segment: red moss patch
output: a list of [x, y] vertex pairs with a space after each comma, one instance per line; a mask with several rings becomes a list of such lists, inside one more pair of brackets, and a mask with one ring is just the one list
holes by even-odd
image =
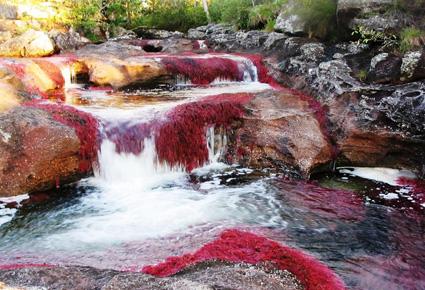
[[252, 94], [226, 94], [208, 97], [200, 101], [185, 104], [175, 107], [172, 111], [167, 114], [167, 121], [161, 125], [156, 132], [156, 146], [159, 160], [168, 162], [171, 166], [178, 165], [182, 165], [189, 171], [204, 164], [208, 159], [208, 153], [205, 136], [207, 127], [212, 126], [228, 128], [232, 122], [242, 117], [245, 112], [242, 105], [250, 101], [253, 95]]
[[80, 141], [80, 172], [85, 173], [92, 169], [92, 162], [96, 160], [98, 145], [98, 121], [91, 115], [85, 112], [80, 111], [72, 107], [60, 104], [45, 103], [35, 100], [33, 100], [22, 105], [38, 108], [47, 111], [52, 115], [53, 119], [67, 126], [74, 128], [75, 131]]
[[279, 270], [287, 270], [295, 275], [307, 290], [335, 290], [346, 289], [343, 282], [326, 266], [312, 257], [298, 250], [280, 244], [274, 241], [250, 233], [237, 230], [229, 230], [222, 233], [218, 239], [204, 246], [194, 253], [181, 256], [167, 258], [166, 261], [157, 265], [147, 266], [142, 269], [144, 273], [160, 277], [165, 277], [173, 275], [191, 265], [208, 260], [219, 260], [237, 263], [243, 262], [253, 264], [257, 264], [263, 262], [271, 262], [275, 264]]
[[238, 62], [230, 59], [217, 57], [202, 58], [184, 57], [163, 57], [161, 61], [171, 75], [181, 75], [190, 80], [193, 84], [204, 85], [209, 84], [218, 78], [235, 81], [243, 81], [243, 71], [240, 70]]

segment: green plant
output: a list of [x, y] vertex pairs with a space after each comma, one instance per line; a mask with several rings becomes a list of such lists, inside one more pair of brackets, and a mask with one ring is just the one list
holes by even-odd
[[231, 24], [235, 26], [240, 29], [245, 29], [249, 28], [249, 14], [252, 7], [252, 2], [249, 0], [216, 0], [211, 3], [210, 10], [211, 18], [213, 22], [222, 22]]
[[264, 28], [267, 30], [274, 30], [270, 26], [275, 20], [279, 13], [281, 9], [283, 4], [287, 3], [287, 0], [278, 0], [274, 1], [267, 1], [264, 3], [251, 7], [249, 14], [249, 28]]
[[425, 45], [425, 31], [419, 29], [414, 27], [407, 27], [402, 30], [400, 34], [400, 51], [402, 52], [406, 52], [422, 46]]
[[367, 27], [361, 26], [357, 26], [352, 33], [352, 35], [358, 38], [358, 43], [363, 44], [380, 45], [382, 50], [389, 49], [397, 47], [398, 43], [398, 39], [396, 35], [392, 34], [388, 34], [382, 31], [378, 31]]
[[356, 76], [360, 81], [364, 82], [367, 78], [368, 72], [366, 70], [362, 69], [358, 71], [356, 75]]
[[312, 36], [323, 38], [329, 35], [334, 32], [336, 25], [336, 9], [337, 5], [335, 0], [297, 0], [293, 8], [288, 11], [289, 14], [295, 14], [299, 16], [306, 24], [306, 28], [308, 32], [310, 37], [314, 37]]

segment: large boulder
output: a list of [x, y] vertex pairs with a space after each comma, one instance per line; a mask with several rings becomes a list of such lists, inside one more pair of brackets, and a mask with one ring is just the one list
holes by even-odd
[[26, 107], [17, 107], [0, 114], [0, 196], [11, 196], [51, 188], [63, 181], [72, 179], [79, 172], [79, 157], [80, 141], [73, 128], [64, 125], [54, 120], [49, 113], [39, 109]]
[[330, 162], [333, 157], [333, 148], [327, 137], [326, 128], [320, 122], [318, 116], [320, 108], [312, 106], [314, 101], [304, 96], [285, 90], [279, 92], [273, 91], [257, 94], [245, 107], [248, 113], [243, 119], [243, 124], [236, 134], [237, 138], [233, 146], [238, 149], [233, 149], [236, 153], [236, 158], [239, 163], [244, 165], [263, 168], [270, 167], [279, 168], [303, 177], [307, 177], [316, 169]]
[[36, 57], [52, 55], [55, 51], [55, 45], [47, 33], [41, 31], [29, 30], [23, 34], [17, 37], [8, 40], [0, 45], [0, 56], [13, 57]]
[[116, 89], [139, 83], [147, 83], [163, 76], [167, 75], [165, 68], [158, 62], [153, 59], [133, 57], [133, 58], [120, 59], [116, 58], [106, 60], [103, 58], [93, 57], [95, 58], [86, 58], [82, 60], [88, 68], [88, 72], [90, 80], [93, 83], [100, 86], [111, 86]]

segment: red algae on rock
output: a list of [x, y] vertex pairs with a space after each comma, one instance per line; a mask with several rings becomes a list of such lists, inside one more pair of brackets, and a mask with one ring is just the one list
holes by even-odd
[[231, 59], [216, 57], [203, 58], [197, 57], [198, 58], [190, 57], [161, 57], [161, 62], [169, 73], [173, 75], [180, 75], [190, 80], [193, 84], [206, 85], [211, 83], [218, 78], [235, 81], [243, 81], [243, 71], [240, 69], [237, 61]]
[[92, 163], [96, 160], [98, 147], [98, 120], [88, 113], [76, 109], [70, 106], [53, 103], [47, 103], [37, 100], [24, 103], [23, 105], [40, 109], [47, 111], [52, 115], [53, 119], [65, 125], [73, 127], [80, 141], [80, 172], [83, 173], [89, 172], [92, 168]]
[[194, 253], [185, 255], [178, 257], [169, 257], [162, 263], [151, 266], [145, 266], [142, 270], [144, 273], [160, 277], [165, 277], [173, 275], [183, 270], [187, 267], [203, 261], [214, 260], [218, 260], [237, 263], [245, 262], [251, 264], [257, 264], [263, 262], [272, 262], [279, 270], [287, 270], [295, 275], [296, 277], [307, 290], [339, 290], [346, 289], [342, 281], [331, 269], [312, 257], [300, 251], [278, 243], [263, 237], [250, 233], [238, 230], [227, 230], [221, 234], [218, 239], [205, 245]]
[[232, 122], [242, 117], [245, 112], [242, 105], [250, 101], [253, 95], [245, 93], [240, 94], [227, 94], [212, 96], [205, 98], [200, 101], [183, 104], [176, 107], [167, 114], [167, 119], [164, 123], [160, 125], [155, 134], [156, 140], [155, 140], [159, 161], [165, 161], [173, 166], [183, 165], [189, 171], [204, 164], [208, 159], [208, 153], [205, 134], [208, 126], [222, 127], [226, 128], [230, 126]]

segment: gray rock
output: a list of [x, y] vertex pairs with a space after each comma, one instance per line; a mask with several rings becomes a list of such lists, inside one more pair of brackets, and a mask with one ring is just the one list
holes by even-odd
[[241, 31], [236, 33], [236, 41], [239, 46], [245, 49], [259, 48], [263, 46], [268, 37], [268, 33], [262, 31], [258, 31], [254, 30], [254, 31], [243, 32]]
[[271, 32], [273, 33], [269, 33], [268, 37], [264, 43], [264, 47], [266, 50], [270, 50], [282, 46], [287, 38], [288, 38], [286, 34], [275, 32]]
[[371, 61], [370, 67], [367, 78], [370, 81], [377, 83], [385, 83], [397, 81], [400, 79], [401, 58], [395, 55], [391, 55], [387, 53], [381, 53], [372, 58]]
[[321, 43], [309, 43], [305, 44], [300, 47], [301, 55], [302, 59], [307, 61], [316, 62], [317, 62], [323, 59], [325, 55], [325, 46]]
[[0, 56], [19, 57], [34, 57], [47, 56], [53, 54], [55, 50], [55, 45], [54, 43], [47, 33], [41, 31], [29, 30], [23, 34], [17, 37], [8, 40], [0, 45]]
[[158, 278], [140, 273], [129, 273], [110, 270], [104, 270], [87, 267], [64, 267], [42, 268], [32, 268], [4, 271], [0, 271], [0, 280], [6, 284], [0, 283], [0, 287], [29, 287], [33, 287], [38, 289], [71, 290], [88, 289], [119, 290], [123, 289], [132, 290], [178, 290], [183, 289], [204, 290], [223, 289], [246, 290], [302, 290], [303, 288], [295, 277], [290, 272], [276, 270], [270, 265], [265, 265], [234, 264], [218, 262], [205, 262], [190, 267], [182, 272], [168, 278]]
[[17, 19], [18, 14], [17, 11], [17, 6], [8, 4], [0, 4], [0, 19]]
[[294, 35], [301, 35], [305, 34], [305, 27], [306, 23], [299, 16], [294, 14], [290, 15], [286, 12], [281, 12], [283, 13], [280, 13], [276, 20], [276, 23], [274, 29], [277, 31], [286, 33]]
[[66, 32], [62, 32], [57, 30], [51, 30], [49, 33], [50, 38], [54, 41], [56, 50], [61, 51], [65, 51], [78, 49], [89, 43], [90, 43], [90, 41], [83, 37], [82, 37], [76, 32], [71, 28], [70, 30]]
[[209, 26], [199, 26], [201, 27], [193, 28], [189, 29], [187, 33], [187, 37], [190, 39], [199, 40], [204, 40], [206, 37], [206, 31], [208, 27]]
[[422, 54], [420, 51], [416, 51], [412, 52], [409, 52], [404, 55], [402, 59], [401, 70], [402, 77], [404, 80], [413, 78], [415, 71], [418, 67]]

